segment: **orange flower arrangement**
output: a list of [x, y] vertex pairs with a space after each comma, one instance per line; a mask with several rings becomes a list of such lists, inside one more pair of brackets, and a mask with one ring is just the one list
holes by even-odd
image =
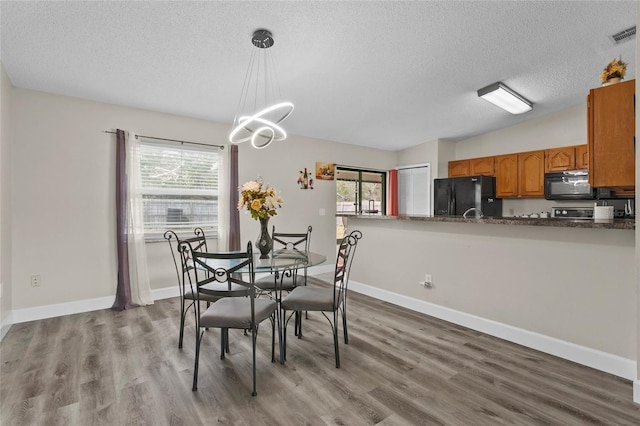
[[627, 63], [623, 62], [621, 58], [617, 59], [613, 59], [605, 68], [600, 75], [600, 81], [605, 82], [612, 78], [618, 78], [623, 79], [626, 73]]

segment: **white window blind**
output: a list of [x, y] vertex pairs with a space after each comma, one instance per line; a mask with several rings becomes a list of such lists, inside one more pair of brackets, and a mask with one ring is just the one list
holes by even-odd
[[220, 156], [217, 150], [183, 145], [168, 145], [140, 142], [140, 167], [144, 214], [145, 234], [159, 234], [171, 229], [177, 232], [184, 231], [191, 231], [196, 227], [202, 227], [207, 235], [214, 236], [218, 234], [218, 222], [219, 168]]
[[413, 166], [398, 169], [398, 212], [402, 215], [430, 215], [430, 207], [430, 166], [428, 165]]

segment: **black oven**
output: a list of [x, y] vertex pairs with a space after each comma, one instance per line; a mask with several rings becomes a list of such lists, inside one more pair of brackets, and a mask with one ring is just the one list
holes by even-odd
[[588, 170], [573, 170], [569, 171], [546, 173], [544, 179], [544, 188], [545, 198], [549, 200], [588, 200], [595, 199], [595, 191], [590, 185], [588, 179]]

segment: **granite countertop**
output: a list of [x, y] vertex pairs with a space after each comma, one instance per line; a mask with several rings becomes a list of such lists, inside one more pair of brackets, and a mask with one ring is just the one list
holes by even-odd
[[338, 216], [356, 217], [364, 219], [387, 220], [404, 220], [434, 222], [459, 223], [484, 224], [495, 224], [521, 226], [542, 226], [579, 228], [600, 229], [610, 229], [631, 230], [635, 230], [635, 219], [618, 219], [597, 221], [590, 219], [541, 218], [513, 217], [491, 217], [473, 218], [475, 217], [464, 218], [461, 216], [401, 216], [361, 215], [340, 215]]

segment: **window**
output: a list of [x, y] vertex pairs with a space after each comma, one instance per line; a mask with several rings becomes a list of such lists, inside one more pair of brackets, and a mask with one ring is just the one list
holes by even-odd
[[386, 211], [386, 172], [354, 168], [337, 167], [336, 172], [336, 188], [337, 192], [336, 207], [336, 212], [344, 214], [368, 214], [383, 215]]
[[179, 232], [180, 230], [191, 231], [196, 227], [202, 227], [207, 235], [212, 237], [218, 235], [218, 223], [219, 167], [221, 159], [218, 150], [181, 145], [168, 145], [140, 142], [140, 160], [141, 188], [143, 203], [145, 235], [159, 235], [169, 229]]
[[402, 215], [429, 215], [431, 210], [430, 201], [430, 164], [420, 165], [398, 168], [398, 212]]

